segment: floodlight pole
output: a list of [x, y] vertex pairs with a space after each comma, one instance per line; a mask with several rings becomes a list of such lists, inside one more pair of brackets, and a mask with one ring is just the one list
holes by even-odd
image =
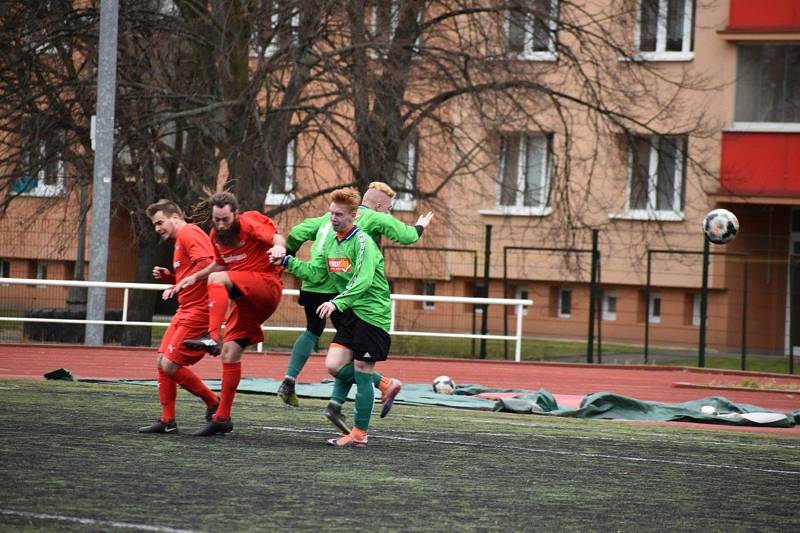
[[702, 282], [700, 306], [700, 326], [699, 339], [698, 368], [705, 368], [706, 337], [707, 317], [708, 283], [710, 252], [710, 242], [708, 238], [704, 238], [704, 245], [702, 263]]
[[[89, 281], [106, 281], [107, 271], [110, 208], [112, 177], [117, 55], [118, 0], [101, 0], [100, 9], [100, 24], [97, 93], [96, 102], [96, 145], [94, 162], [93, 181]], [[87, 304], [87, 320], [104, 320], [106, 304], [106, 288], [90, 287], [88, 291]], [[85, 330], [85, 344], [90, 345], [99, 345], [103, 344], [104, 324], [87, 324]]]

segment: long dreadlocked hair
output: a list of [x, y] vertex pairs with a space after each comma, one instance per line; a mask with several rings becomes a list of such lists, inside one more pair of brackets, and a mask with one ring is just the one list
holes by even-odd
[[238, 201], [235, 195], [231, 192], [227, 190], [226, 191], [218, 192], [211, 194], [194, 205], [192, 212], [192, 219], [196, 224], [206, 226], [211, 220], [212, 207], [217, 207], [221, 208], [227, 205], [230, 205], [232, 211], [238, 211], [239, 207]]

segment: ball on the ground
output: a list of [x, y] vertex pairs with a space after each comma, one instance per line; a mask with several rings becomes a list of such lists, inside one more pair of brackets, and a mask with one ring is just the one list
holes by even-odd
[[703, 230], [709, 241], [715, 244], [724, 244], [733, 240], [737, 235], [739, 228], [739, 223], [737, 218], [732, 212], [725, 209], [714, 209], [705, 216], [703, 223]]
[[711, 405], [704, 405], [701, 407], [701, 411], [703, 414], [710, 415], [716, 415], [717, 411], [715, 407]]
[[456, 385], [453, 379], [448, 376], [443, 375], [435, 378], [432, 383], [432, 388], [434, 392], [442, 394], [451, 394], [455, 391]]

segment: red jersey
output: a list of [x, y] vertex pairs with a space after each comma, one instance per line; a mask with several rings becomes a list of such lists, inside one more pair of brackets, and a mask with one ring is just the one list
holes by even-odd
[[269, 263], [268, 251], [273, 245], [273, 237], [277, 232], [277, 228], [270, 218], [256, 211], [248, 211], [240, 214], [238, 220], [240, 225], [239, 244], [234, 247], [223, 245], [215, 240], [215, 230], [211, 229], [211, 238], [213, 242], [216, 262], [220, 265], [226, 266], [228, 270], [258, 272], [274, 276], [280, 278], [282, 268]]
[[[199, 227], [193, 224], [187, 224], [179, 231], [174, 245], [173, 262], [176, 283], [188, 276], [198, 272], [214, 260], [214, 250], [209, 236]], [[186, 287], [178, 293], [178, 299], [181, 309], [185, 310], [189, 308], [201, 308], [203, 313], [207, 313], [207, 296], [206, 283], [198, 282]]]

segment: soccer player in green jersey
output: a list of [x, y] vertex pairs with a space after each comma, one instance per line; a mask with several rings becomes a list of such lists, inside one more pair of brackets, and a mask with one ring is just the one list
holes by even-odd
[[[327, 276], [323, 281], [316, 283], [306, 280], [301, 285], [298, 303], [304, 307], [307, 323], [306, 330], [297, 339], [294, 344], [285, 377], [278, 389], [278, 395], [287, 405], [298, 406], [299, 402], [295, 390], [296, 379], [302, 370], [325, 327], [326, 320], [317, 316], [316, 311], [319, 305], [334, 298], [337, 294], [333, 280]], [[409, 226], [389, 214], [396, 192], [383, 182], [371, 182], [359, 206], [356, 225], [378, 243], [381, 236], [385, 236], [391, 240], [400, 244], [411, 244], [416, 243], [433, 217], [432, 211], [420, 216], [414, 226]], [[307, 241], [313, 240], [312, 255], [321, 245], [330, 229], [330, 212], [322, 216], [308, 219], [292, 228], [287, 238], [287, 246], [291, 255]], [[385, 417], [391, 408], [395, 397], [401, 391], [402, 383], [398, 380], [373, 373], [374, 385], [381, 390], [383, 406], [381, 412], [381, 417]], [[346, 426], [342, 431], [347, 432]]]
[[354, 382], [357, 388], [354, 412], [354, 427], [349, 433], [337, 439], [328, 440], [328, 444], [338, 447], [366, 447], [368, 427], [374, 401], [373, 375], [375, 363], [387, 359], [390, 347], [391, 304], [388, 283], [385, 276], [383, 257], [375, 241], [354, 223], [358, 214], [360, 195], [355, 189], [347, 188], [334, 191], [330, 208], [331, 229], [308, 263], [287, 255], [281, 262], [288, 272], [308, 281], [321, 282], [327, 277], [332, 280], [337, 294], [331, 299], [319, 305], [316, 313], [319, 318], [331, 317], [338, 330], [328, 350], [325, 362], [327, 370], [335, 379], [333, 397], [344, 398]]

